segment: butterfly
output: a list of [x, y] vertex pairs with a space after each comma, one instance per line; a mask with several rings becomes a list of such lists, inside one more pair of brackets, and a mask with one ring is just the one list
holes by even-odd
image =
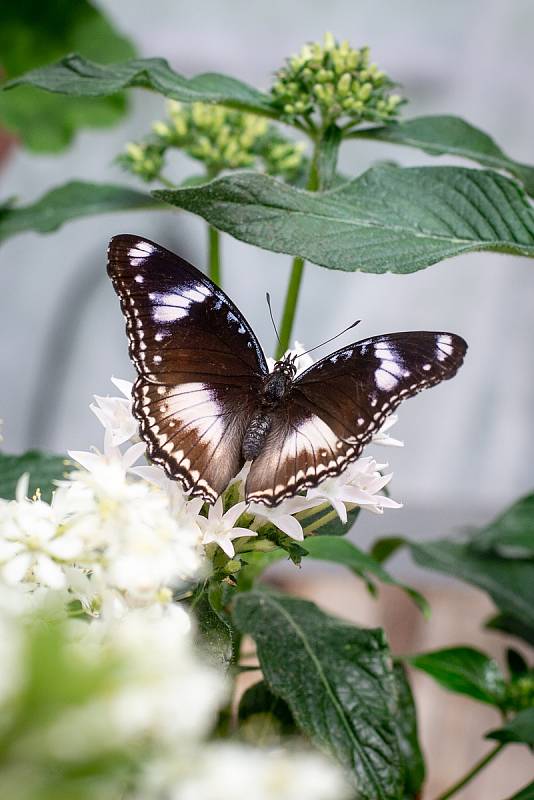
[[393, 333], [364, 339], [335, 351], [298, 375], [294, 355], [277, 361], [272, 372], [251, 326], [226, 294], [191, 264], [159, 245], [133, 235], [117, 235], [111, 240], [108, 253], [108, 271], [125, 316], [130, 355], [139, 376], [133, 386], [133, 412], [151, 460], [158, 464], [192, 496], [213, 504], [246, 462], [252, 462], [245, 486], [246, 500], [272, 506], [343, 471], [356, 458], [402, 400], [454, 376], [463, 361], [467, 346], [461, 337], [452, 333], [420, 331]]

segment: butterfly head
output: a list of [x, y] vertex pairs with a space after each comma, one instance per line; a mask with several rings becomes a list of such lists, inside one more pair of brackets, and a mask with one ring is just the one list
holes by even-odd
[[287, 354], [284, 358], [276, 362], [273, 368], [273, 372], [282, 374], [290, 380], [294, 378], [297, 372], [296, 359], [297, 361], [298, 355], [296, 354]]

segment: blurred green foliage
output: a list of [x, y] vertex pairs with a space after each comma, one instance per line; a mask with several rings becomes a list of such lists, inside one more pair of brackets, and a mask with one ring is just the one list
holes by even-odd
[[[45, 0], [18, 0], [3, 3], [0, 13], [0, 75], [3, 80], [12, 79], [29, 70], [46, 64], [74, 50], [105, 63], [123, 60], [135, 54], [134, 46], [125, 38], [117, 33], [107, 19], [87, 0]], [[79, 128], [107, 126], [117, 122], [125, 113], [128, 104], [124, 95], [91, 98], [69, 97], [41, 92], [33, 87], [24, 87], [16, 93], [0, 93], [0, 125], [19, 138], [25, 147], [38, 152], [56, 152], [68, 146]]]

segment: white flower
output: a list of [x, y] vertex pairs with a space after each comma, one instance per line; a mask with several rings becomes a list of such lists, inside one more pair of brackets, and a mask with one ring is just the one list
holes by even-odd
[[375, 513], [382, 513], [384, 508], [401, 508], [401, 504], [379, 493], [391, 480], [392, 474], [382, 475], [380, 471], [388, 465], [378, 464], [374, 459], [367, 457], [350, 464], [342, 474], [333, 478], [328, 478], [317, 487], [308, 490], [307, 497], [329, 502], [337, 513], [343, 523], [347, 523], [347, 511], [346, 504], [357, 505]]
[[27, 582], [58, 589], [66, 586], [66, 581], [63, 564], [71, 562], [83, 552], [83, 540], [73, 533], [61, 531], [60, 526], [62, 519], [56, 507], [39, 499], [29, 500], [26, 496], [28, 488], [28, 475], [24, 474], [19, 480], [17, 486], [16, 500], [10, 502], [2, 501], [0, 505], [0, 573], [8, 584]]
[[381, 429], [374, 434], [373, 435], [371, 440], [373, 444], [378, 444], [386, 446], [402, 447], [404, 446], [404, 442], [390, 436], [387, 432], [390, 428], [394, 426], [398, 420], [398, 415], [392, 413], [386, 420]]
[[65, 762], [80, 760], [84, 762], [99, 754], [142, 745], [141, 752], [165, 753], [171, 760], [175, 758], [177, 747], [190, 748], [210, 732], [219, 705], [226, 699], [227, 689], [223, 676], [199, 659], [194, 648], [190, 619], [180, 606], [173, 605], [163, 609], [155, 607], [130, 610], [124, 617], [95, 620], [89, 623], [77, 621], [67, 622], [67, 646], [73, 671], [82, 666], [106, 675], [106, 680], [97, 682], [92, 693], [80, 703], [72, 701], [51, 720], [47, 729], [38, 726], [39, 746], [44, 754]]
[[301, 542], [304, 538], [304, 534], [302, 526], [298, 519], [294, 515], [301, 511], [323, 504], [324, 500], [319, 497], [312, 496], [308, 497], [296, 496], [285, 500], [277, 506], [271, 508], [263, 504], [257, 503], [250, 503], [248, 510], [260, 520], [268, 520], [292, 539]]
[[227, 512], [223, 514], [223, 502], [220, 496], [214, 505], [210, 506], [208, 513], [208, 518], [199, 518], [199, 522], [204, 532], [203, 539], [203, 544], [215, 543], [231, 558], [236, 553], [232, 542], [235, 538], [257, 536], [256, 532], [246, 528], [234, 527], [238, 519], [243, 513], [248, 505], [244, 502], [240, 502], [231, 507]]
[[96, 402], [90, 405], [90, 408], [105, 428], [110, 433], [112, 446], [118, 446], [134, 437], [138, 431], [138, 424], [132, 414], [132, 393], [133, 383], [112, 377], [112, 381], [115, 385], [125, 396], [124, 398], [94, 396]]
[[[106, 429], [104, 448], [104, 453], [83, 451], [68, 451], [69, 456], [83, 466], [85, 470], [91, 474], [94, 488], [112, 495], [116, 493], [117, 489], [124, 486], [126, 474], [145, 452], [147, 446], [142, 442], [132, 445], [123, 454], [117, 447], [112, 444], [111, 433]], [[81, 473], [74, 473], [73, 479]], [[65, 485], [64, 481], [59, 485]]]
[[[189, 776], [177, 775], [170, 793], [172, 800], [226, 800], [230, 797], [245, 797], [249, 800], [345, 800], [352, 795], [340, 769], [318, 753], [306, 753], [280, 749], [269, 751], [232, 742], [209, 744], [189, 768]], [[236, 784], [244, 790], [236, 790]]]
[[[297, 356], [296, 364], [297, 368], [297, 374], [298, 374], [309, 368], [314, 362], [313, 358], [308, 354], [306, 352], [306, 348], [299, 341], [295, 340], [293, 347], [287, 350], [282, 358], [286, 358], [288, 355]], [[274, 358], [268, 357], [267, 362], [270, 372], [273, 371], [276, 361]]]

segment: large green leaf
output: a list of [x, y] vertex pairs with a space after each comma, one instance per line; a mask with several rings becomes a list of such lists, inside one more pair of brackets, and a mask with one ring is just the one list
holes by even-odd
[[527, 626], [534, 626], [534, 560], [506, 559], [494, 554], [477, 553], [466, 543], [444, 540], [424, 543], [409, 543], [412, 555], [417, 563], [423, 567], [445, 573], [485, 590], [491, 597], [500, 611], [521, 619]]
[[475, 699], [498, 707], [503, 703], [505, 691], [505, 680], [500, 668], [496, 661], [480, 651], [467, 646], [449, 648], [407, 657], [405, 660], [414, 667], [427, 673], [448, 690], [469, 696]]
[[32, 497], [39, 488], [43, 500], [50, 501], [55, 485], [55, 481], [64, 478], [69, 469], [69, 463], [64, 456], [48, 454], [36, 450], [32, 450], [20, 455], [15, 455], [0, 453], [0, 498], [14, 499], [17, 482], [23, 473], [29, 473], [30, 478], [28, 496]]
[[269, 96], [238, 80], [225, 75], [214, 73], [202, 74], [189, 79], [173, 71], [166, 60], [159, 58], [133, 59], [110, 65], [103, 65], [74, 54], [68, 56], [53, 64], [29, 72], [8, 84], [7, 88], [28, 85], [56, 93], [79, 97], [107, 97], [129, 87], [149, 89], [173, 99], [188, 103], [199, 101], [218, 104], [275, 117], [279, 114], [271, 104]]
[[272, 692], [287, 703], [299, 727], [319, 747], [329, 752], [354, 773], [360, 800], [385, 800], [397, 798], [402, 788], [403, 772], [396, 729], [397, 692], [390, 654], [382, 631], [361, 629], [327, 615], [310, 602], [262, 591], [253, 591], [236, 597], [233, 616], [237, 627], [254, 638], [264, 677]]
[[425, 778], [425, 764], [418, 737], [416, 708], [413, 696], [406, 672], [402, 664], [396, 663], [394, 668], [397, 685], [398, 709], [396, 721], [400, 751], [404, 762], [404, 796], [410, 799], [418, 797]]
[[519, 500], [489, 525], [477, 532], [471, 540], [471, 545], [476, 549], [482, 551], [496, 551], [503, 555], [534, 556], [534, 494], [530, 494]]
[[522, 743], [534, 747], [534, 707], [532, 707], [520, 712], [509, 722], [501, 728], [490, 732], [485, 737], [505, 743]]
[[452, 256], [479, 250], [493, 250], [534, 257], [534, 213], [522, 189], [514, 182], [495, 172], [452, 167], [401, 168], [379, 165], [348, 183], [327, 192], [311, 193], [283, 183], [269, 176], [246, 172], [223, 176], [202, 186], [152, 192], [157, 198], [201, 216], [214, 226], [246, 242], [271, 250], [302, 257], [325, 267], [351, 271], [410, 273]]
[[307, 537], [303, 545], [311, 558], [322, 560], [344, 565], [366, 580], [370, 580], [371, 575], [382, 582], [403, 589], [420, 608], [424, 612], [428, 614], [429, 610], [428, 604], [419, 592], [398, 581], [377, 561], [369, 554], [361, 550], [346, 538], [325, 535]]
[[159, 208], [160, 204], [149, 195], [126, 187], [110, 184], [97, 184], [80, 181], [73, 181], [49, 191], [34, 203], [18, 207], [10, 205], [0, 209], [0, 242], [14, 235], [28, 231], [47, 233], [55, 230], [65, 223], [78, 218], [117, 211]]
[[[129, 58], [134, 55], [134, 49], [130, 42], [116, 32], [99, 10], [86, 0], [70, 3], [63, 0], [20, 0], [2, 5], [0, 32], [0, 67], [4, 77], [13, 79], [25, 72], [60, 57], [66, 52], [78, 50], [88, 57], [104, 62]], [[46, 95], [31, 87], [26, 87], [15, 94], [0, 94], [0, 120], [3, 126], [16, 133], [26, 146], [37, 151], [57, 151], [67, 146], [78, 128], [110, 125], [119, 120], [127, 109], [124, 95], [95, 98], [70, 98]]]
[[432, 155], [451, 155], [468, 159], [479, 163], [484, 166], [509, 172], [523, 182], [529, 194], [534, 195], [534, 167], [520, 163], [508, 157], [490, 136], [461, 118], [450, 115], [437, 115], [420, 117], [378, 128], [356, 131], [351, 138], [369, 138], [395, 144], [418, 148]]

